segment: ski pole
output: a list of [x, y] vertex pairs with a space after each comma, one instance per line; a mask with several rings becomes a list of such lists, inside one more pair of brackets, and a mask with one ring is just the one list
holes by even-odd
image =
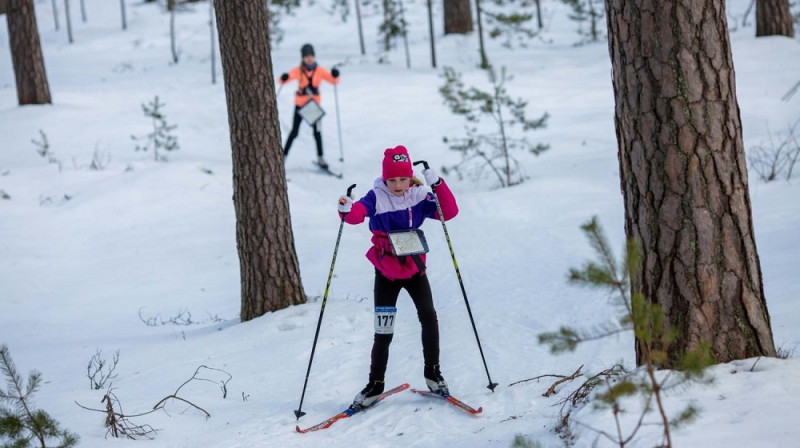
[[[294, 412], [298, 420], [306, 413], [301, 410], [307, 386], [314, 355], [317, 343], [326, 303], [333, 273], [339, 245], [343, 229], [345, 214], [342, 215], [332, 259], [322, 302], [318, 321], [316, 329], [310, 357], [304, 384], [299, 406]], [[347, 196], [353, 197], [351, 195], [352, 190], [357, 186], [354, 184], [347, 189]]]
[[[445, 222], [441, 206], [436, 193], [431, 185], [432, 192], [437, 209], [438, 214], [443, 227], [444, 232], [461, 290], [476, 339], [479, 350], [486, 372], [489, 383], [487, 387], [493, 392], [498, 383], [492, 382], [475, 323], [471, 310], [464, 285], [456, 259], [451, 240]], [[413, 165], [423, 164], [425, 169], [429, 169], [429, 164], [425, 161], [421, 160], [413, 163]]]
[[[276, 100], [278, 99], [285, 84], [280, 84], [278, 89], [275, 95]], [[279, 123], [283, 130], [284, 129], [291, 129], [291, 126], [286, 125], [284, 121], [279, 119]]]
[[335, 105], [336, 109], [337, 127], [338, 133], [338, 137], [340, 152], [340, 162], [344, 161], [343, 157], [342, 134], [341, 132], [340, 117], [338, 101], [338, 95], [337, 84], [334, 84]]

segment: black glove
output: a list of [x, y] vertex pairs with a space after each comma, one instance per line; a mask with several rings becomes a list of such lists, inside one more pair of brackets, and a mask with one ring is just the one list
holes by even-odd
[[337, 68], [333, 68], [331, 72], [331, 73], [334, 78], [338, 78], [340, 74], [339, 70]]
[[288, 73], [283, 73], [280, 77], [281, 81], [285, 82], [286, 81], [287, 81], [289, 77]]

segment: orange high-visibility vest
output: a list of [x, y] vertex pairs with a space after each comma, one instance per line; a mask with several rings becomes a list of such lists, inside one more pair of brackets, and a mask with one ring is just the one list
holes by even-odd
[[319, 87], [323, 79], [333, 85], [339, 84], [339, 79], [333, 77], [329, 71], [321, 66], [317, 65], [314, 69], [308, 70], [303, 66], [299, 66], [294, 68], [288, 72], [288, 79], [285, 81], [278, 80], [280, 84], [284, 84], [294, 80], [298, 80], [298, 89], [295, 96], [295, 106], [302, 107], [312, 98], [319, 104], [321, 104], [321, 98], [319, 94]]

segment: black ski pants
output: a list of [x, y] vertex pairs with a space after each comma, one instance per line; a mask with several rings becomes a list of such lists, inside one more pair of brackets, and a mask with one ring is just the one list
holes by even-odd
[[[299, 112], [300, 108], [296, 106], [293, 118], [292, 128], [286, 142], [284, 149], [284, 156], [287, 156], [294, 140], [297, 137], [300, 125], [303, 120]], [[319, 120], [312, 125], [313, 133], [316, 144], [318, 158], [323, 156], [322, 140], [320, 128], [321, 124]]]
[[[430, 285], [427, 276], [419, 273], [409, 279], [393, 280], [388, 279], [376, 270], [374, 289], [374, 301], [375, 307], [395, 307], [401, 289], [406, 289], [416, 307], [419, 321], [421, 325], [421, 334], [424, 363], [428, 365], [439, 364], [439, 339], [438, 318], [434, 307]], [[388, 363], [389, 349], [393, 334], [376, 334], [371, 354], [370, 381], [383, 381]]]

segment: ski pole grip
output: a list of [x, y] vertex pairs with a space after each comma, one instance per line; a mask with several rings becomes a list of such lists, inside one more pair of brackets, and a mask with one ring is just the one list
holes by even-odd
[[413, 165], [416, 165], [423, 164], [425, 170], [430, 168], [428, 162], [423, 160], [420, 160], [416, 162], [413, 162]]
[[352, 184], [347, 190], [347, 196], [351, 197], [352, 199], [352, 191], [356, 186], [356, 184]]

